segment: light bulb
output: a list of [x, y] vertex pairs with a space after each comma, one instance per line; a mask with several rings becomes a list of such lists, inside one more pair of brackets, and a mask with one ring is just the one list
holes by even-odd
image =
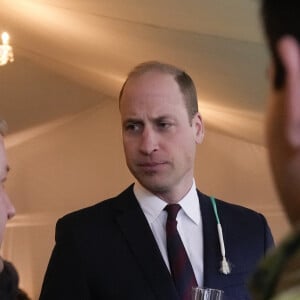
[[3, 32], [1, 36], [2, 38], [2, 42], [4, 45], [8, 45], [9, 41], [10, 38], [8, 33], [7, 32]]

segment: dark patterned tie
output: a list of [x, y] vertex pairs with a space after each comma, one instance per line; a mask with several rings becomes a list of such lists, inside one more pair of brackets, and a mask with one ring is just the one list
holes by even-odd
[[166, 224], [167, 250], [171, 273], [181, 300], [190, 300], [192, 299], [191, 295], [192, 287], [197, 285], [194, 273], [189, 259], [177, 229], [177, 223], [176, 218], [178, 212], [181, 208], [179, 204], [166, 205], [165, 209], [168, 213], [168, 216]]

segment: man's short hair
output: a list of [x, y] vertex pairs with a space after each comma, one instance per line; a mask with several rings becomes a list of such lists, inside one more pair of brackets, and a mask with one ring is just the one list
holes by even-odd
[[119, 96], [119, 103], [120, 103], [123, 93], [125, 87], [128, 81], [133, 78], [136, 78], [148, 72], [154, 71], [167, 74], [172, 75], [177, 83], [184, 97], [185, 103], [187, 110], [190, 122], [195, 115], [198, 111], [198, 105], [197, 94], [195, 86], [193, 81], [189, 75], [184, 71], [172, 65], [156, 61], [149, 61], [140, 64], [135, 67], [128, 75], [121, 89]]
[[275, 64], [275, 71], [274, 88], [280, 88], [284, 84], [285, 72], [281, 62], [277, 53], [276, 46], [278, 41], [282, 36], [287, 35], [291, 35], [297, 39], [300, 43], [300, 8], [299, 1], [295, 0], [262, 0], [262, 11], [261, 9], [263, 23], [267, 41]]
[[6, 121], [2, 119], [0, 119], [0, 135], [4, 136], [7, 132], [8, 130], [8, 126]]

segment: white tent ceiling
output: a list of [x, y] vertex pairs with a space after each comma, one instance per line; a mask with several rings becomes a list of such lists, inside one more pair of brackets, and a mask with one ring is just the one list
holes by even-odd
[[119, 89], [127, 73], [135, 64], [147, 60], [160, 60], [175, 64], [187, 70], [195, 80], [198, 90], [200, 107], [207, 125], [216, 130], [259, 144], [263, 144], [262, 129], [262, 114], [264, 107], [264, 92], [266, 87], [264, 75], [267, 64], [267, 55], [260, 30], [258, 14], [258, 0], [166, 0], [162, 1], [132, 0], [80, 0], [0, 0], [0, 31], [9, 31], [15, 52], [15, 63], [0, 68], [1, 108], [0, 113], [9, 121], [11, 133], [18, 132], [78, 113], [90, 107], [101, 104], [102, 99], [108, 96], [116, 101]]

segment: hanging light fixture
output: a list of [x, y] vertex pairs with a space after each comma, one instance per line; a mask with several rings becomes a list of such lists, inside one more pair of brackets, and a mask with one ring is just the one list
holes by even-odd
[[0, 44], [0, 66], [7, 64], [8, 62], [12, 62], [14, 61], [13, 50], [11, 46], [9, 44], [9, 40], [10, 38], [8, 33], [7, 32], [3, 32], [1, 36], [2, 42], [2, 44]]

